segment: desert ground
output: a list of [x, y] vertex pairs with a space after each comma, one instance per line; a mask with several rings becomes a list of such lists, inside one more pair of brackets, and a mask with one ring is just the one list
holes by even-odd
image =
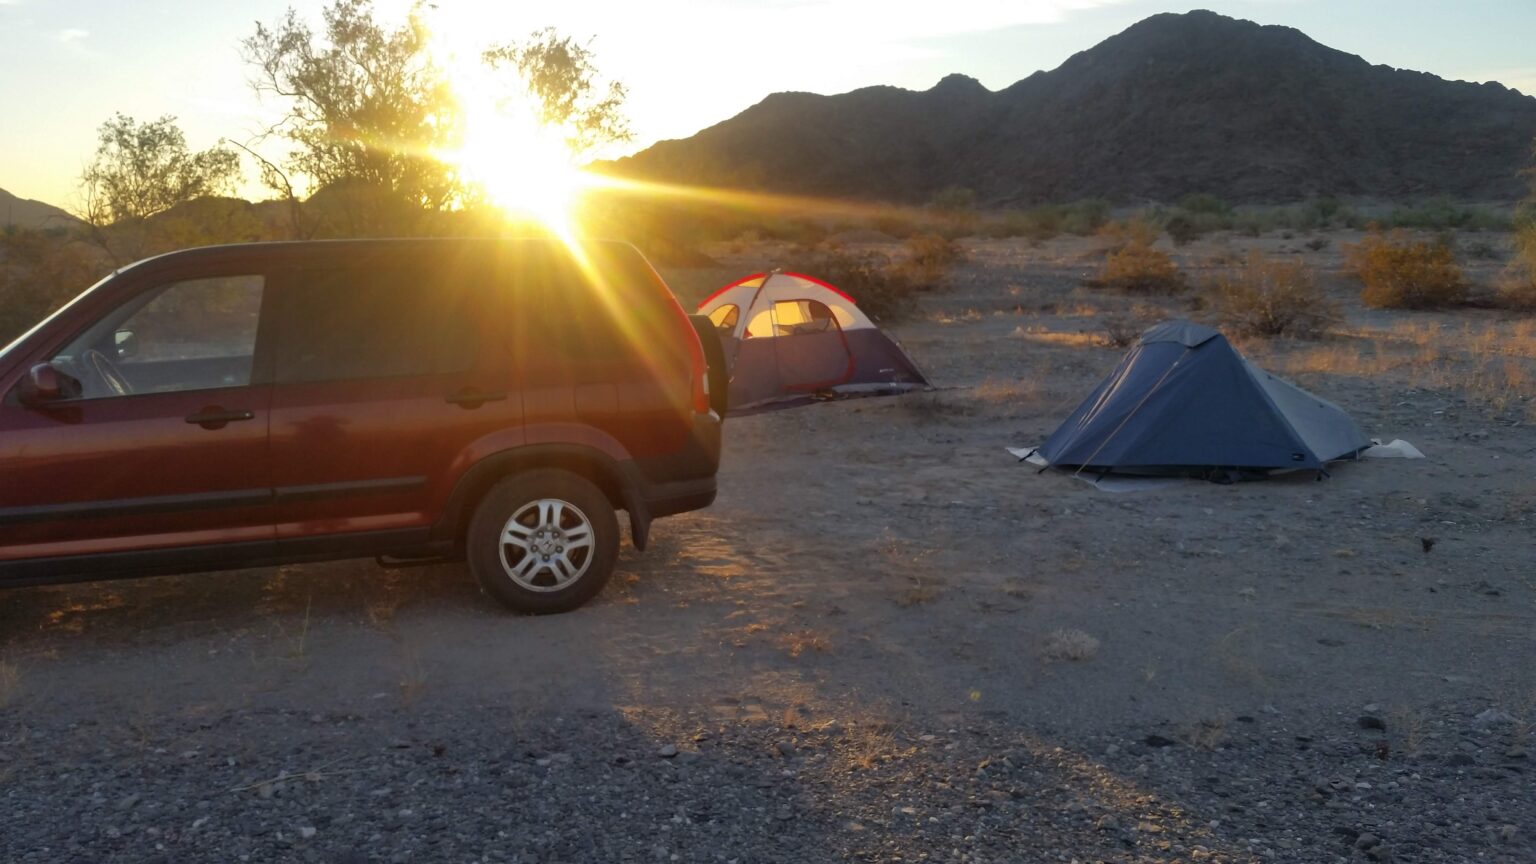
[[[1412, 441], [1428, 458], [1344, 463], [1321, 481], [1308, 474], [1226, 486], [1196, 482], [1120, 495], [1014, 461], [1003, 448], [1040, 443], [1124, 352], [1104, 340], [1104, 320], [1199, 315], [1188, 297], [1130, 298], [1083, 287], [1102, 258], [1095, 239], [965, 240], [966, 258], [893, 332], [939, 387], [930, 393], [827, 403], [730, 420], [716, 505], [656, 524], [648, 553], [625, 549], [614, 582], [587, 608], [551, 618], [510, 617], [482, 595], [459, 564], [386, 571], [362, 561], [0, 593], [0, 861], [725, 861], [1536, 862], [1536, 766], [1528, 755], [1536, 711], [1536, 321], [1478, 309], [1443, 313], [1365, 311], [1340, 266], [1349, 231], [1296, 237], [1212, 235], [1174, 252], [1190, 274], [1252, 247], [1312, 264], [1345, 311], [1341, 327], [1323, 340], [1233, 340], [1256, 362], [1344, 406], [1371, 437]], [[664, 272], [685, 301], [774, 262], [771, 245], [732, 244], [713, 251], [720, 267]], [[1471, 275], [1493, 279], [1508, 238], [1470, 234], [1486, 246]]]

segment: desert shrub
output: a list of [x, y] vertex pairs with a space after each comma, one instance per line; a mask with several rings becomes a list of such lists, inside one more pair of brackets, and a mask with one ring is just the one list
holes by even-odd
[[1231, 206], [1221, 199], [1213, 195], [1202, 193], [1185, 195], [1179, 202], [1179, 208], [1189, 213], [1218, 214], [1225, 214], [1231, 211]]
[[1060, 209], [1060, 231], [1085, 236], [1091, 235], [1108, 222], [1112, 208], [1108, 201], [1101, 199], [1082, 199]]
[[89, 286], [110, 268], [91, 249], [62, 230], [37, 230], [12, 227], [0, 232], [0, 345], [7, 343]]
[[1183, 213], [1175, 213], [1164, 222], [1164, 230], [1176, 246], [1183, 246], [1199, 238], [1202, 233], [1195, 221]]
[[1042, 242], [1058, 235], [1064, 231], [1065, 209], [1054, 205], [1044, 205], [1027, 211], [1025, 221], [1026, 229], [1024, 235], [1034, 242]]
[[878, 320], [891, 321], [909, 316], [915, 310], [915, 295], [921, 286], [913, 268], [892, 262], [888, 256], [875, 252], [855, 252], [838, 248], [795, 249], [785, 262], [783, 269], [813, 275], [836, 286], [850, 295], [862, 311]]
[[1467, 298], [1467, 285], [1461, 269], [1455, 261], [1452, 248], [1441, 239], [1434, 241], [1414, 241], [1399, 229], [1388, 234], [1374, 228], [1361, 242], [1345, 246], [1346, 267], [1362, 282], [1361, 300], [1369, 307], [1421, 309], [1460, 304]]
[[1486, 208], [1459, 205], [1447, 198], [1441, 197], [1413, 206], [1400, 206], [1393, 208], [1389, 217], [1390, 225], [1399, 228], [1414, 228], [1428, 230], [1505, 231], [1510, 229], [1511, 221], [1508, 217]]
[[940, 234], [929, 233], [915, 235], [907, 239], [904, 245], [908, 254], [907, 265], [913, 271], [912, 275], [919, 280], [932, 283], [942, 277], [952, 265], [961, 259], [964, 251], [955, 241]]
[[1138, 216], [1121, 221], [1111, 221], [1103, 223], [1096, 232], [1096, 236], [1105, 241], [1107, 251], [1117, 252], [1130, 245], [1152, 246], [1158, 238], [1159, 231], [1151, 221]]
[[1184, 283], [1183, 276], [1168, 254], [1139, 239], [1132, 239], [1120, 248], [1109, 253], [1096, 281], [1097, 286], [1133, 294], [1172, 294], [1182, 290]]
[[1244, 236], [1251, 237], [1257, 237], [1273, 227], [1272, 219], [1265, 214], [1255, 210], [1245, 210], [1234, 215], [1232, 222], [1232, 230]]
[[1100, 320], [1100, 329], [1103, 335], [1104, 343], [1110, 347], [1123, 348], [1132, 345], [1147, 328], [1165, 316], [1159, 309], [1138, 303], [1131, 310], [1114, 312], [1102, 316]]
[[1205, 299], [1212, 310], [1229, 330], [1244, 335], [1280, 335], [1313, 336], [1321, 334], [1338, 316], [1338, 309], [1319, 289], [1312, 271], [1300, 263], [1267, 259], [1254, 249], [1241, 265], [1217, 276], [1206, 286]]
[[949, 186], [935, 194], [928, 206], [939, 214], [937, 224], [930, 226], [930, 230], [942, 234], [951, 239], [975, 234], [980, 219], [975, 210], [976, 200], [976, 193], [969, 188], [958, 186]]

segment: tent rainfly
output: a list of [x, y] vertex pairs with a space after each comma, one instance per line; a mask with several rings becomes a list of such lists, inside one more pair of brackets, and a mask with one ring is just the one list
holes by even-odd
[[1220, 480], [1250, 472], [1265, 473], [1280, 469], [1324, 469], [1328, 462], [1354, 458], [1371, 443], [1342, 409], [1255, 366], [1240, 355], [1218, 331], [1186, 321], [1167, 321], [1149, 328], [1104, 381], [1038, 449], [1037, 453], [1052, 467], [1103, 474], [1191, 474]]
[[709, 317], [720, 336], [730, 374], [729, 409], [733, 414], [788, 406], [827, 396], [878, 395], [928, 388], [928, 381], [902, 349], [858, 309], [851, 297], [829, 284], [802, 274], [775, 272], [750, 276], [724, 287], [700, 303], [697, 311]]

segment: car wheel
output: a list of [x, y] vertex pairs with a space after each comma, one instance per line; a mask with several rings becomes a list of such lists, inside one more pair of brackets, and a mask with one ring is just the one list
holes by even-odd
[[612, 574], [617, 559], [619, 530], [615, 510], [605, 495], [591, 482], [570, 472], [542, 468], [510, 477], [492, 488], [478, 506], [467, 533], [467, 559], [485, 593], [518, 612], [533, 614], [557, 613], [575, 609], [600, 592]]

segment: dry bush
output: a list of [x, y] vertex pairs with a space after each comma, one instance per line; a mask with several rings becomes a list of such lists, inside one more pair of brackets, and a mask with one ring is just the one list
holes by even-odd
[[963, 250], [955, 241], [939, 234], [927, 233], [911, 236], [904, 244], [908, 254], [907, 264], [912, 270], [915, 278], [928, 282], [934, 282], [943, 277], [950, 267], [962, 258]]
[[1456, 305], [1464, 302], [1467, 295], [1467, 285], [1461, 269], [1455, 262], [1452, 248], [1442, 241], [1413, 241], [1401, 229], [1386, 233], [1373, 229], [1358, 243], [1345, 246], [1346, 267], [1362, 282], [1361, 300], [1368, 306], [1379, 308], [1423, 309]]
[[1139, 321], [1129, 316], [1117, 315], [1109, 315], [1104, 318], [1102, 322], [1105, 343], [1110, 347], [1123, 348], [1128, 347], [1137, 340], [1140, 334], [1145, 330], [1145, 326]]
[[784, 270], [805, 273], [829, 282], [850, 295], [862, 311], [879, 321], [891, 321], [910, 316], [915, 310], [915, 293], [920, 287], [910, 268], [894, 264], [888, 256], [871, 251], [857, 252], [835, 247], [793, 250], [784, 264]]
[[1165, 295], [1180, 292], [1184, 286], [1183, 275], [1168, 254], [1136, 239], [1132, 239], [1121, 248], [1108, 253], [1095, 285], [1131, 294]]
[[1184, 213], [1176, 213], [1167, 219], [1164, 225], [1164, 230], [1176, 246], [1184, 246], [1199, 238], [1203, 233], [1200, 227], [1194, 219]]
[[1523, 226], [1516, 238], [1515, 255], [1498, 286], [1498, 304], [1503, 307], [1525, 311], [1536, 311], [1536, 224]]
[[1092, 234], [1108, 222], [1112, 207], [1109, 202], [1103, 199], [1092, 198], [1079, 200], [1060, 209], [1060, 231], [1085, 236]]
[[0, 233], [0, 345], [8, 342], [86, 288], [109, 269], [87, 246], [61, 230], [38, 230], [10, 227]]
[[1100, 329], [1103, 335], [1103, 343], [1111, 347], [1124, 348], [1134, 344], [1146, 329], [1158, 321], [1166, 317], [1163, 311], [1152, 306], [1138, 303], [1129, 311], [1107, 313], [1102, 316]]
[[849, 293], [864, 312], [876, 319], [887, 322], [907, 317], [915, 311], [915, 293], [932, 287], [963, 253], [957, 243], [937, 234], [921, 234], [910, 237], [906, 244], [907, 258], [894, 262], [889, 256], [873, 251], [856, 252], [833, 246], [794, 249], [785, 263], [785, 269], [809, 274], [825, 280]]
[[1320, 335], [1338, 318], [1338, 308], [1321, 291], [1311, 270], [1301, 263], [1268, 259], [1254, 249], [1241, 266], [1216, 276], [1205, 288], [1208, 302], [1225, 327], [1238, 334], [1267, 336], [1290, 335], [1309, 337]]
[[1111, 253], [1118, 252], [1132, 246], [1141, 246], [1150, 247], [1155, 243], [1159, 235], [1158, 229], [1146, 219], [1136, 217], [1121, 221], [1113, 221], [1102, 224], [1096, 231], [1096, 236], [1105, 242], [1105, 248]]

